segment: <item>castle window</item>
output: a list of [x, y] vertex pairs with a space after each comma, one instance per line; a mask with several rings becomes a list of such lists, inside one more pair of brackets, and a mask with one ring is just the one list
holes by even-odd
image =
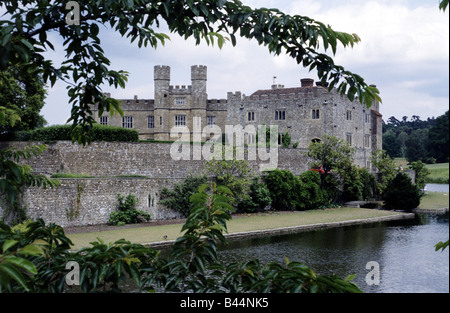
[[216, 117], [214, 116], [207, 116], [207, 125], [211, 127], [214, 127], [216, 124]]
[[160, 116], [160, 125], [162, 125], [162, 116]]
[[352, 120], [352, 111], [348, 110], [347, 109], [346, 116], [347, 121], [348, 120]]
[[365, 147], [370, 147], [370, 135], [368, 134], [366, 134], [364, 138], [364, 141]]
[[370, 122], [370, 114], [366, 113], [365, 116], [365, 122], [368, 123]]
[[175, 104], [182, 105], [184, 105], [186, 102], [186, 98], [180, 97], [176, 97], [175, 100]]
[[286, 118], [286, 111], [284, 110], [276, 110], [275, 113], [275, 120], [285, 120]]
[[148, 127], [149, 129], [154, 128], [154, 116], [149, 116], [147, 117], [148, 123]]
[[312, 112], [312, 119], [320, 119], [320, 110], [318, 109], [313, 109]]
[[247, 133], [245, 133], [245, 141], [248, 145], [253, 144], [255, 144], [256, 140], [256, 138], [255, 134]]
[[347, 133], [346, 136], [346, 140], [347, 142], [351, 147], [352, 143], [352, 135], [351, 133]]
[[175, 115], [175, 127], [185, 127], [186, 125], [186, 116], [184, 115]]
[[122, 127], [125, 128], [133, 128], [133, 118], [130, 116], [124, 116], [122, 119]]
[[255, 112], [248, 112], [248, 121], [254, 121], [255, 119]]
[[108, 125], [108, 117], [106, 116], [101, 116], [100, 119], [100, 124], [103, 125]]

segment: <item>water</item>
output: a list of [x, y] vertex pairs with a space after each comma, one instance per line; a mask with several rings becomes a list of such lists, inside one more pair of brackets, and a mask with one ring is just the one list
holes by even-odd
[[[284, 256], [293, 261], [301, 261], [314, 269], [317, 273], [329, 275], [334, 274], [344, 278], [351, 274], [356, 274], [355, 282], [364, 292], [373, 293], [449, 293], [449, 247], [443, 252], [435, 250], [434, 246], [437, 242], [447, 240], [449, 236], [448, 213], [441, 215], [418, 215], [417, 219], [413, 221], [392, 222], [339, 228], [305, 233], [233, 241], [220, 252], [220, 256], [225, 263], [232, 262], [240, 262], [254, 258], [257, 258], [263, 262], [285, 262]], [[377, 261], [380, 267], [380, 285], [367, 286], [366, 275], [371, 271], [366, 269], [366, 264], [370, 261]]]
[[426, 189], [427, 191], [438, 192], [449, 192], [449, 184], [426, 184], [425, 190]]

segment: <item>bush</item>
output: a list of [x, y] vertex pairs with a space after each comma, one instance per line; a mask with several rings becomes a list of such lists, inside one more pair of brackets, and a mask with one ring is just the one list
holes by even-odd
[[118, 225], [131, 224], [143, 222], [151, 220], [151, 216], [148, 212], [142, 211], [136, 209], [136, 205], [138, 202], [137, 198], [133, 195], [129, 194], [129, 195], [125, 197], [119, 194], [118, 195], [118, 211], [110, 213], [109, 224], [114, 225]]
[[395, 177], [389, 184], [386, 189], [384, 193], [384, 206], [389, 209], [394, 210], [398, 210], [411, 211], [416, 208], [420, 205], [420, 201], [422, 194], [416, 185], [413, 184], [410, 178], [407, 174], [400, 172]]
[[263, 211], [265, 207], [271, 204], [272, 200], [270, 196], [270, 192], [268, 188], [265, 184], [261, 182], [259, 177], [254, 177], [251, 185], [250, 186], [250, 198], [245, 199], [241, 201], [238, 205], [238, 211], [242, 212], [251, 213], [257, 212], [259, 211]]
[[306, 210], [318, 208], [330, 202], [327, 192], [321, 188], [321, 178], [319, 173], [315, 171], [308, 171], [302, 174], [298, 177], [287, 170], [274, 170], [267, 175], [265, 179], [268, 188], [270, 192], [270, 196], [272, 200], [272, 208], [276, 210]]
[[[14, 136], [14, 140], [23, 141], [40, 141], [45, 142], [63, 140], [72, 140], [71, 134], [72, 130], [71, 125], [56, 125], [48, 127], [40, 128], [33, 130], [16, 132]], [[92, 141], [107, 141], [138, 142], [138, 132], [135, 130], [118, 127], [95, 124], [94, 123], [92, 131]]]
[[270, 192], [270, 197], [272, 200], [272, 208], [276, 210], [293, 210], [297, 207], [297, 203], [298, 199], [297, 193], [299, 181], [297, 177], [288, 170], [281, 170], [275, 169], [268, 174], [265, 178], [266, 185]]
[[361, 180], [362, 184], [362, 191], [361, 189], [362, 195], [362, 199], [365, 200], [370, 200], [374, 198], [375, 193], [376, 189], [376, 185], [375, 176], [369, 172], [366, 168], [360, 168], [359, 171], [359, 176]]
[[163, 187], [161, 191], [159, 204], [165, 205], [169, 208], [182, 213], [185, 217], [189, 216], [191, 210], [193, 206], [189, 199], [192, 194], [197, 193], [199, 187], [207, 182], [207, 176], [189, 176], [180, 184], [176, 184], [173, 190], [169, 190], [167, 187]]
[[318, 172], [310, 170], [301, 174], [298, 179], [299, 179], [298, 202], [297, 209], [304, 210], [315, 209], [329, 203], [326, 191], [320, 188], [321, 180], [320, 174]]
[[343, 175], [343, 192], [342, 197], [344, 201], [353, 201], [362, 200], [362, 189], [364, 188], [359, 171], [356, 166], [351, 165]]

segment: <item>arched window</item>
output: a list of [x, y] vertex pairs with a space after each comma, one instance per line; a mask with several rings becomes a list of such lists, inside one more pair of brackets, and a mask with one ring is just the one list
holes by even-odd
[[315, 138], [310, 141], [313, 143], [320, 143], [321, 141], [321, 139], [317, 138]]

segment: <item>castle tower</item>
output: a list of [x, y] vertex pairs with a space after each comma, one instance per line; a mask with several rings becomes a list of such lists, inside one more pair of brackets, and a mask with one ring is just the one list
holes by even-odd
[[206, 89], [207, 77], [207, 66], [199, 65], [199, 66], [195, 65], [191, 67], [191, 75], [192, 89], [193, 103], [193, 107], [206, 107], [207, 97]]
[[[191, 83], [192, 87], [191, 102], [191, 115], [194, 119], [194, 117], [200, 118], [201, 124], [201, 128], [205, 127], [207, 123], [206, 111], [207, 103], [207, 94], [206, 90], [207, 78], [207, 66], [201, 65], [195, 65], [191, 67]], [[194, 127], [191, 123], [193, 131]], [[203, 141], [207, 138], [202, 138]], [[195, 132], [192, 132], [193, 136]]]
[[170, 83], [170, 66], [155, 66], [154, 69], [154, 135], [154, 139], [159, 140], [168, 140], [169, 134], [168, 124], [169, 118], [170, 99], [169, 95]]

